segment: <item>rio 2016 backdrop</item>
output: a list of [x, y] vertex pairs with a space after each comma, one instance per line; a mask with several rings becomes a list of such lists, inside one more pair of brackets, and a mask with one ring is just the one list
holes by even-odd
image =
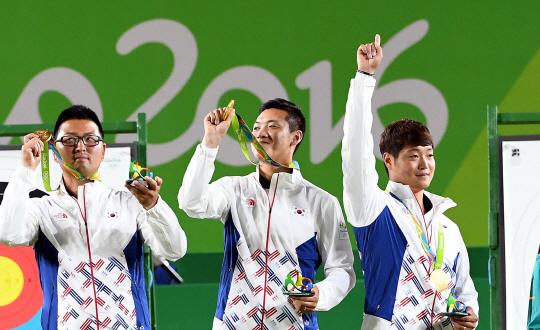
[[[92, 2], [4, 3], [0, 15], [0, 121], [5, 124], [54, 123], [59, 112], [74, 103], [84, 104], [95, 110], [103, 121], [135, 120], [137, 112], [147, 113], [149, 134], [148, 165], [165, 180], [160, 194], [175, 210], [188, 237], [189, 253], [223, 251], [222, 226], [219, 222], [190, 219], [177, 208], [176, 196], [186, 167], [203, 134], [202, 118], [210, 111], [235, 99], [237, 110], [251, 126], [262, 102], [277, 97], [288, 98], [304, 110], [308, 125], [306, 136], [295, 158], [301, 164], [304, 177], [342, 200], [341, 147], [342, 127], [349, 82], [356, 70], [356, 51], [360, 43], [371, 42], [377, 32], [382, 36], [384, 59], [376, 74], [377, 84], [373, 100], [374, 135], [379, 136], [384, 125], [406, 116], [422, 121], [431, 129], [434, 138], [437, 171], [429, 191], [452, 198], [459, 206], [446, 213], [459, 225], [467, 246], [487, 246], [488, 195], [486, 105], [497, 104], [501, 112], [530, 112], [539, 110], [538, 78], [540, 73], [539, 2], [497, 3], [460, 1], [448, 3], [413, 1], [398, 3], [347, 1], [338, 2], [281, 1], [119, 2], [96, 1]], [[226, 175], [244, 175], [255, 169], [247, 163], [230, 131], [220, 147], [214, 179]], [[502, 134], [524, 134], [536, 132], [531, 128], [510, 128], [502, 129]], [[132, 141], [134, 136], [108, 135], [104, 140], [109, 143]], [[380, 160], [377, 164], [381, 188], [386, 185], [386, 175]], [[21, 144], [20, 138], [0, 138], [1, 144]]]

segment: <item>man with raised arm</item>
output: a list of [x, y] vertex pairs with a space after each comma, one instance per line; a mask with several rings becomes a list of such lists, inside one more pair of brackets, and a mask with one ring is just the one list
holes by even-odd
[[100, 180], [98, 169], [104, 158], [106, 146], [103, 141], [103, 132], [100, 121], [93, 111], [81, 105], [75, 105], [60, 113], [52, 137], [58, 151], [54, 158], [61, 166], [63, 175], [60, 187], [49, 195], [41, 198], [29, 198], [29, 192], [36, 188], [36, 168], [40, 162], [44, 145], [37, 134], [32, 133], [25, 136], [22, 148], [22, 165], [17, 168], [6, 189], [0, 210], [0, 243], [9, 246], [34, 246], [44, 298], [41, 319], [42, 329], [124, 329], [139, 330], [150, 329], [150, 324], [144, 277], [143, 244], [149, 246], [158, 254], [172, 260], [182, 257], [186, 252], [187, 240], [175, 214], [159, 195], [162, 179], [145, 177], [146, 185], [135, 181], [135, 187], [126, 184], [127, 192], [106, 188]]
[[[366, 296], [362, 329], [471, 329], [476, 327], [478, 319], [478, 296], [469, 273], [469, 261], [467, 251], [457, 225], [442, 213], [456, 204], [452, 200], [435, 195], [426, 191], [434, 175], [435, 163], [432, 138], [427, 127], [417, 121], [404, 119], [391, 123], [383, 132], [379, 145], [385, 166], [390, 180], [385, 191], [379, 188], [373, 150], [371, 98], [376, 84], [373, 76], [383, 57], [379, 34], [373, 43], [360, 45], [357, 54], [358, 71], [355, 78], [351, 80], [344, 125], [344, 135], [342, 148], [344, 183], [344, 204], [348, 222], [353, 226], [365, 276]], [[444, 316], [439, 313], [447, 313], [447, 301], [453, 298], [462, 302], [466, 307], [465, 316]]]
[[[355, 275], [352, 267], [353, 259], [352, 250], [339, 204], [337, 199], [304, 179], [299, 170], [286, 167], [277, 167], [265, 161], [257, 152], [253, 151], [260, 161], [255, 172], [242, 177], [224, 177], [210, 184], [214, 169], [214, 163], [220, 142], [226, 133], [234, 113], [224, 118], [224, 108], [219, 108], [208, 114], [204, 120], [205, 134], [201, 144], [197, 148], [185, 174], [178, 196], [180, 206], [190, 217], [220, 220], [224, 225], [224, 258], [213, 329], [318, 329], [316, 311], [325, 311], [337, 305], [355, 285]], [[305, 133], [305, 120], [298, 106], [284, 99], [274, 99], [263, 104], [253, 129], [254, 137], [274, 161], [280, 164], [289, 164]], [[314, 280], [317, 270], [322, 263], [325, 279], [315, 284], [312, 290], [314, 297], [289, 297], [283, 294], [285, 280], [291, 271]]]

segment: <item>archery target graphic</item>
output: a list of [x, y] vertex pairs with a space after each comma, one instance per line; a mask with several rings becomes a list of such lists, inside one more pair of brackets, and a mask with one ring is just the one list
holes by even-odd
[[0, 288], [0, 306], [5, 306], [11, 304], [20, 294], [22, 290], [24, 282], [23, 274], [20, 268], [17, 263], [10, 259], [6, 257], [0, 256], [0, 283], [4, 283]]
[[35, 261], [34, 252], [31, 247], [19, 247], [17, 248], [0, 245], [0, 329], [11, 329], [21, 325], [27, 322], [34, 317], [41, 307], [43, 300], [39, 279], [37, 265]]

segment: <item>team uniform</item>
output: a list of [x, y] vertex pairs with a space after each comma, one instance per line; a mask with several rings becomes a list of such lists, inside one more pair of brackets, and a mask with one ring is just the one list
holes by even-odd
[[0, 243], [10, 246], [34, 246], [44, 298], [41, 321], [43, 329], [96, 329], [97, 319], [101, 329], [150, 329], [149, 315], [145, 288], [143, 244], [149, 246], [158, 254], [174, 261], [184, 255], [187, 247], [186, 237], [173, 211], [160, 197], [156, 205], [147, 212], [131, 193], [107, 188], [99, 181], [93, 181], [78, 188], [78, 198], [70, 196], [62, 182], [59, 190], [41, 198], [29, 198], [28, 193], [36, 188], [36, 172], [20, 165], [16, 170], [5, 191], [0, 214]]
[[[266, 190], [258, 171], [242, 177], [224, 177], [210, 184], [214, 169], [214, 162], [218, 150], [199, 145], [187, 169], [178, 197], [180, 207], [191, 217], [221, 220], [224, 225], [224, 243], [225, 247], [218, 299], [213, 329], [252, 329], [264, 323], [264, 329], [318, 329], [316, 313], [304, 314], [295, 309], [290, 298], [283, 294], [285, 278], [290, 271], [299, 271], [302, 276], [314, 279], [318, 268], [322, 263], [326, 279], [316, 284], [319, 289], [319, 299], [316, 311], [326, 311], [338, 304], [355, 285], [352, 250], [340, 206], [336, 198], [302, 178], [299, 169], [289, 173], [282, 172], [274, 174]], [[261, 323], [263, 308], [265, 312], [264, 319]]]
[[[365, 279], [366, 295], [362, 329], [452, 329], [451, 320], [438, 314], [446, 311], [448, 295], [453, 290], [456, 298], [462, 301], [478, 315], [478, 296], [469, 273], [469, 262], [467, 250], [457, 226], [442, 213], [456, 205], [452, 200], [425, 192], [423, 202], [427, 212], [423, 215], [415, 196], [409, 186], [390, 181], [385, 192], [377, 187], [378, 178], [373, 151], [371, 100], [376, 80], [358, 72], [356, 78], [351, 80], [344, 126], [344, 135], [342, 148], [344, 183], [344, 204], [348, 222], [354, 227], [358, 249], [361, 255]], [[445, 291], [439, 293], [428, 277], [433, 268], [421, 244], [411, 213], [415, 216], [427, 238], [431, 251], [437, 251], [438, 231], [441, 227], [446, 241], [442, 269], [451, 280]]]

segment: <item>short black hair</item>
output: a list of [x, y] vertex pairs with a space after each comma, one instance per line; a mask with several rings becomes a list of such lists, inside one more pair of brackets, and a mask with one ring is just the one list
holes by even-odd
[[293, 132], [299, 129], [302, 133], [302, 139], [296, 146], [294, 152], [295, 153], [299, 147], [302, 141], [305, 134], [306, 126], [306, 122], [301, 110], [297, 105], [287, 100], [280, 98], [276, 98], [266, 102], [260, 107], [259, 114], [268, 109], [277, 109], [282, 110], [287, 112], [286, 120], [288, 123], [290, 132]]
[[62, 124], [66, 121], [74, 119], [77, 120], [90, 120], [94, 122], [97, 126], [102, 139], [104, 138], [104, 133], [100, 122], [95, 112], [89, 108], [83, 105], [72, 105], [72, 106], [62, 111], [57, 120], [55, 126], [53, 135], [53, 139], [56, 140], [59, 129]]
[[[432, 137], [428, 128], [420, 122], [408, 118], [404, 118], [394, 122], [387, 126], [381, 135], [379, 146], [381, 154], [388, 153], [392, 155], [396, 160], [398, 157], [400, 152], [405, 148], [411, 146], [431, 146], [433, 149], [434, 143], [433, 145]], [[388, 170], [385, 163], [385, 169], [388, 175]]]

